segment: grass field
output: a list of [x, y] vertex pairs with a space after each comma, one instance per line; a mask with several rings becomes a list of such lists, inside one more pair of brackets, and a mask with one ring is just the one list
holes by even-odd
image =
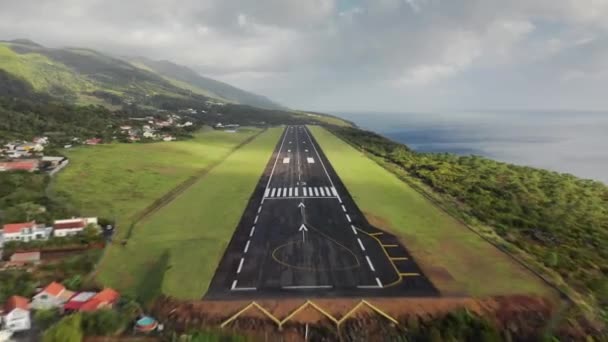
[[239, 143], [259, 132], [258, 129], [247, 128], [235, 133], [229, 133], [208, 129], [198, 132], [193, 140], [147, 144], [112, 144], [77, 148], [66, 152], [71, 164], [58, 174], [52, 185], [52, 190], [67, 194], [71, 201], [83, 214], [115, 219], [119, 225], [118, 236], [123, 237], [132, 217], [155, 200], [192, 175], [224, 157]]
[[115, 287], [128, 294], [136, 295], [145, 302], [160, 292], [180, 298], [199, 298], [204, 294], [213, 275], [223, 252], [261, 175], [282, 132], [282, 128], [272, 128], [260, 135], [254, 140], [236, 151], [173, 201], [137, 225], [127, 246], [113, 245], [108, 249], [97, 277], [102, 283]]
[[312, 126], [311, 130], [354, 199], [371, 223], [398, 236], [413, 255], [434, 284], [443, 294], [480, 296], [514, 294], [534, 294], [553, 295], [552, 291], [533, 275], [453, 218], [435, 206], [424, 197], [387, 170], [321, 127]]

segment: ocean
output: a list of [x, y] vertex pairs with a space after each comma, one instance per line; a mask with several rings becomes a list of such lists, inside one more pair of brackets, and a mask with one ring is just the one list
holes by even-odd
[[426, 152], [446, 152], [464, 155], [474, 154], [509, 163], [537, 167], [575, 175], [579, 177], [598, 180], [608, 184], [608, 112], [564, 111], [481, 111], [475, 112], [410, 113], [352, 112], [335, 113], [338, 116], [356, 123], [359, 127], [379, 133], [391, 139], [405, 144], [417, 151]]

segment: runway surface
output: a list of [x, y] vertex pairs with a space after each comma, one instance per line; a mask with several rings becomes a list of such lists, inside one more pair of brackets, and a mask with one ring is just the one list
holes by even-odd
[[361, 297], [384, 296], [437, 296], [438, 292], [423, 274], [406, 249], [395, 237], [370, 225], [357, 207], [310, 132], [305, 126], [288, 126], [283, 133], [216, 271], [205, 298], [212, 299], [233, 299], [279, 297]]

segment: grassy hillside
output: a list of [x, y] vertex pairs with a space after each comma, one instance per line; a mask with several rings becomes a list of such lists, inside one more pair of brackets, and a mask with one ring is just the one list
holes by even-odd
[[272, 128], [236, 151], [173, 201], [136, 226], [132, 236], [126, 246], [115, 244], [110, 247], [101, 265], [99, 279], [104, 283], [146, 300], [161, 292], [180, 298], [196, 299], [201, 297], [206, 290], [224, 250], [229, 241], [256, 184], [281, 134], [282, 128]]
[[225, 83], [202, 76], [192, 69], [172, 63], [168, 61], [155, 61], [144, 58], [136, 58], [132, 60], [135, 65], [144, 66], [164, 77], [173, 84], [179, 87], [193, 91], [202, 95], [211, 97], [228, 102], [243, 104], [266, 109], [284, 109], [281, 106], [271, 101], [265, 97], [242, 90]]
[[398, 236], [409, 250], [436, 287], [445, 295], [463, 295], [480, 296], [514, 294], [552, 294], [552, 291], [533, 275], [443, 211], [438, 208], [417, 192], [390, 172], [321, 127], [310, 127], [313, 133], [338, 174], [347, 187], [356, 202], [371, 223]]

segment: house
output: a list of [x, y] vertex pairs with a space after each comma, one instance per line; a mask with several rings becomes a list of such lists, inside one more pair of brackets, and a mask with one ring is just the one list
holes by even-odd
[[53, 282], [48, 285], [32, 298], [32, 303], [31, 301], [30, 307], [37, 310], [42, 309], [59, 308], [71, 298], [74, 294], [74, 292], [67, 290], [61, 283]]
[[38, 264], [41, 259], [41, 254], [38, 250], [33, 252], [17, 252], [11, 255], [10, 260], [7, 264], [7, 266], [15, 266], [20, 267], [29, 264]]
[[177, 140], [176, 139], [176, 138], [172, 136], [168, 135], [164, 135], [162, 140], [166, 142], [171, 141]]
[[91, 292], [80, 292], [75, 295], [64, 305], [64, 309], [66, 312], [85, 311], [93, 311], [104, 308], [112, 308], [118, 301], [120, 294], [111, 288], [106, 288], [99, 293]]
[[43, 225], [39, 225], [35, 221], [20, 223], [4, 224], [2, 231], [3, 241], [22, 241], [26, 242], [34, 240], [47, 240], [51, 234], [52, 228], [50, 227], [46, 227]]
[[146, 138], [153, 138], [157, 135], [152, 131], [146, 131], [144, 132], [143, 133], [143, 137]]
[[75, 218], [60, 220], [55, 220], [53, 226], [53, 235], [57, 237], [62, 237], [74, 235], [79, 233], [83, 231], [85, 227], [89, 225], [93, 225], [97, 226], [98, 222], [97, 218], [90, 217], [92, 218]]
[[87, 139], [85, 142], [86, 145], [96, 145], [101, 143], [102, 141], [102, 139], [98, 138], [89, 138], [91, 139]]
[[2, 319], [4, 327], [12, 332], [29, 330], [31, 327], [30, 314], [28, 302], [28, 299], [20, 296], [10, 296], [4, 306]]
[[33, 143], [43, 145], [47, 145], [49, 142], [49, 138], [47, 137], [34, 137], [32, 141]]
[[[39, 166], [39, 162], [36, 160], [17, 160], [13, 161], [5, 162], [0, 162], [0, 171], [27, 171], [32, 172], [37, 170]], [[14, 152], [13, 154], [8, 156], [12, 157], [14, 156]], [[24, 155], [18, 153], [20, 157]]]

